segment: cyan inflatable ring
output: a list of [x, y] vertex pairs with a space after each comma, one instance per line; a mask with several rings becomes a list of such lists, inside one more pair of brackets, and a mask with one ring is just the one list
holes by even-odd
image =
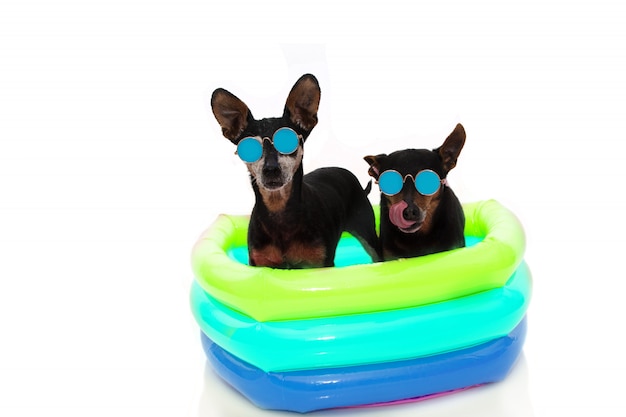
[[192, 267], [197, 281], [204, 290], [225, 305], [261, 322], [338, 316], [413, 307], [452, 299], [504, 286], [522, 260], [525, 247], [525, 236], [521, 225], [514, 214], [494, 200], [462, 205], [466, 218], [465, 235], [485, 238], [474, 246], [416, 258], [344, 267], [286, 270], [246, 266], [228, 256], [230, 248], [246, 245], [247, 228], [249, 217], [221, 215], [199, 239], [192, 252]]
[[506, 336], [464, 349], [427, 357], [397, 362], [390, 362], [354, 367], [346, 367], [278, 373], [262, 371], [219, 347], [202, 333], [202, 339], [204, 350], [216, 373], [257, 406], [265, 409], [294, 411], [303, 413], [323, 409], [392, 402], [443, 393], [501, 380], [506, 377], [520, 355], [526, 332], [525, 318], [511, 333]]
[[439, 303], [411, 308], [327, 318], [273, 322], [259, 322], [227, 307], [210, 296], [197, 284], [192, 285], [191, 304], [193, 314], [202, 331], [221, 347], [245, 361], [265, 371], [285, 371], [340, 366], [367, 364], [421, 357], [466, 347], [507, 335], [524, 317], [530, 300], [531, 292], [531, 278], [529, 268], [523, 262], [516, 272], [503, 287]]

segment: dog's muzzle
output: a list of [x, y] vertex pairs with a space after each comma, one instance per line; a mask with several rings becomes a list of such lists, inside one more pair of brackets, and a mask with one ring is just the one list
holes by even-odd
[[390, 206], [389, 211], [389, 220], [401, 231], [405, 233], [413, 233], [417, 231], [421, 227], [421, 223], [416, 220], [407, 220], [405, 216], [405, 211], [408, 207], [408, 204], [403, 200]]

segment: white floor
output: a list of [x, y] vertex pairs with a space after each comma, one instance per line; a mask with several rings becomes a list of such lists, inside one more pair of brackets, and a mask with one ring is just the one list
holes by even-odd
[[353, 7], [336, 0], [304, 8], [255, 2], [133, 1], [4, 1], [0, 6], [0, 219], [0, 416], [29, 416], [57, 413], [67, 416], [245, 416], [282, 414], [255, 409], [208, 370], [187, 300], [191, 281], [190, 250], [198, 235], [220, 213], [247, 213], [253, 205], [246, 170], [233, 154], [235, 148], [221, 136], [207, 103], [213, 88], [224, 87], [244, 99], [257, 117], [280, 116], [288, 90], [303, 72], [314, 72], [323, 87], [319, 123], [306, 145], [305, 170], [327, 165], [347, 166], [365, 183], [368, 179], [364, 155], [411, 147], [437, 147], [458, 121], [464, 124], [469, 138], [449, 182], [462, 201], [495, 198], [517, 213], [527, 230], [527, 260], [534, 275], [534, 293], [529, 312], [529, 332], [522, 359], [505, 382], [425, 402], [381, 409], [327, 411], [326, 415], [553, 416], [576, 410], [604, 416], [624, 416], [626, 407], [621, 394], [626, 366], [623, 349], [625, 196], [622, 158], [626, 109], [624, 8], [616, 1], [482, 2], [380, 2]]

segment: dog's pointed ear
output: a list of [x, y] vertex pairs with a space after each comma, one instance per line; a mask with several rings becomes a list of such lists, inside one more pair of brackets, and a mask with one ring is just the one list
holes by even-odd
[[456, 165], [458, 157], [465, 143], [466, 135], [464, 128], [461, 124], [457, 124], [453, 132], [449, 135], [441, 146], [435, 150], [439, 155], [442, 160], [446, 173], [453, 169]]
[[371, 155], [365, 156], [364, 159], [370, 166], [368, 170], [368, 174], [377, 180], [379, 179], [380, 173], [380, 162], [388, 156], [385, 154], [380, 154], [375, 156]]
[[211, 99], [211, 105], [213, 113], [220, 126], [221, 126], [223, 135], [234, 143], [237, 138], [247, 126], [249, 121], [252, 116], [250, 111], [246, 104], [244, 103], [234, 95], [226, 90], [219, 88], [213, 92]]
[[312, 74], [305, 74], [295, 83], [287, 98], [284, 111], [284, 117], [288, 117], [292, 122], [305, 130], [309, 132], [315, 127], [318, 121], [317, 115], [321, 93], [318, 81]]

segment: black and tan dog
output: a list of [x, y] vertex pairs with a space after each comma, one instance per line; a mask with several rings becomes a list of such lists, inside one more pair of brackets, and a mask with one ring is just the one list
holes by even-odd
[[465, 218], [460, 202], [448, 184], [446, 178], [450, 170], [456, 166], [457, 159], [464, 145], [466, 136], [463, 126], [459, 124], [439, 148], [433, 150], [421, 149], [408, 149], [364, 158], [370, 165], [369, 174], [376, 179], [381, 190], [380, 211], [380, 238], [384, 260], [420, 256], [465, 246], [464, 231]]
[[280, 268], [296, 268], [333, 266], [337, 244], [343, 231], [348, 231], [357, 238], [374, 261], [380, 260], [379, 244], [375, 228], [374, 213], [367, 197], [370, 188], [363, 190], [357, 178], [349, 171], [338, 167], [320, 168], [304, 176], [302, 163], [304, 143], [318, 121], [317, 114], [321, 94], [317, 79], [313, 75], [305, 74], [295, 84], [289, 94], [281, 117], [256, 120], [245, 103], [224, 89], [215, 89], [211, 101], [212, 110], [225, 137], [238, 146], [237, 153], [247, 165], [256, 199], [251, 215], [248, 236], [249, 259], [250, 265]]

